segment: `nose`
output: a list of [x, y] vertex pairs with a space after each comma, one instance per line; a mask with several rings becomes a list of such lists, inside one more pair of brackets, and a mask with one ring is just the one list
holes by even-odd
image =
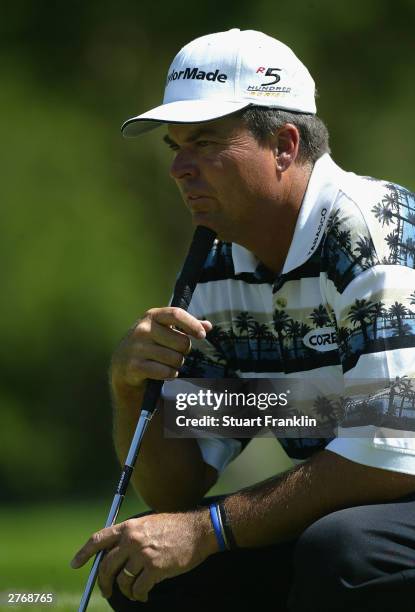
[[197, 164], [191, 152], [183, 150], [177, 152], [171, 164], [170, 169], [170, 175], [173, 179], [177, 180], [185, 178], [193, 178], [197, 176], [199, 171]]

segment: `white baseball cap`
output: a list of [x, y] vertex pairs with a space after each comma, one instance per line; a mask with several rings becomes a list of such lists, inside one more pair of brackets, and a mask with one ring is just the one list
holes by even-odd
[[153, 129], [164, 123], [196, 123], [214, 120], [251, 106], [262, 106], [312, 114], [316, 113], [314, 81], [307, 69], [287, 45], [263, 33], [251, 30], [232, 29], [228, 31], [206, 35], [194, 40], [182, 48], [173, 61], [168, 72], [163, 103], [149, 111], [128, 119], [121, 127], [124, 136], [133, 137]]

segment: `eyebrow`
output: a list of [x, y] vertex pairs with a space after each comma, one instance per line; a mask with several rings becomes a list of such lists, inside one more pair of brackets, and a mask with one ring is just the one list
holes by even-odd
[[[188, 136], [184, 142], [189, 143], [196, 141], [200, 136], [207, 135], [217, 135], [216, 130], [209, 128], [199, 128]], [[178, 144], [167, 134], [163, 137], [163, 141], [170, 146]]]

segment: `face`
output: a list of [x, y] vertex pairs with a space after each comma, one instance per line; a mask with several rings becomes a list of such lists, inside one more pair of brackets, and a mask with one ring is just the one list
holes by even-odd
[[174, 157], [169, 171], [177, 185], [186, 205], [190, 211], [195, 225], [204, 225], [214, 230], [222, 240], [244, 243], [254, 230], [258, 216], [266, 213], [266, 208], [273, 205], [278, 197], [278, 183], [275, 165], [275, 153], [272, 143], [260, 145], [239, 118], [230, 116], [216, 121], [194, 124], [169, 124], [165, 140], [172, 150]]

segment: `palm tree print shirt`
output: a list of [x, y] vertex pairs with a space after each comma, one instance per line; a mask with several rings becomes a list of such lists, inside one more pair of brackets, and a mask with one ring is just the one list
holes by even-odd
[[[286, 261], [280, 274], [273, 274], [248, 251], [239, 245], [215, 241], [189, 309], [194, 316], [212, 321], [214, 327], [205, 340], [193, 342], [193, 348], [181, 371], [181, 376], [188, 378], [300, 378], [313, 386], [312, 410], [329, 423], [337, 421], [332, 438], [289, 438], [280, 440], [290, 457], [305, 460], [322, 447], [366, 465], [415, 474], [415, 227], [415, 195], [398, 185], [342, 171], [326, 153], [316, 162], [303, 201]], [[200, 439], [199, 443], [206, 462], [221, 470], [240, 452], [246, 441], [227, 439]], [[309, 412], [309, 407], [300, 405], [295, 407], [298, 414]]]

